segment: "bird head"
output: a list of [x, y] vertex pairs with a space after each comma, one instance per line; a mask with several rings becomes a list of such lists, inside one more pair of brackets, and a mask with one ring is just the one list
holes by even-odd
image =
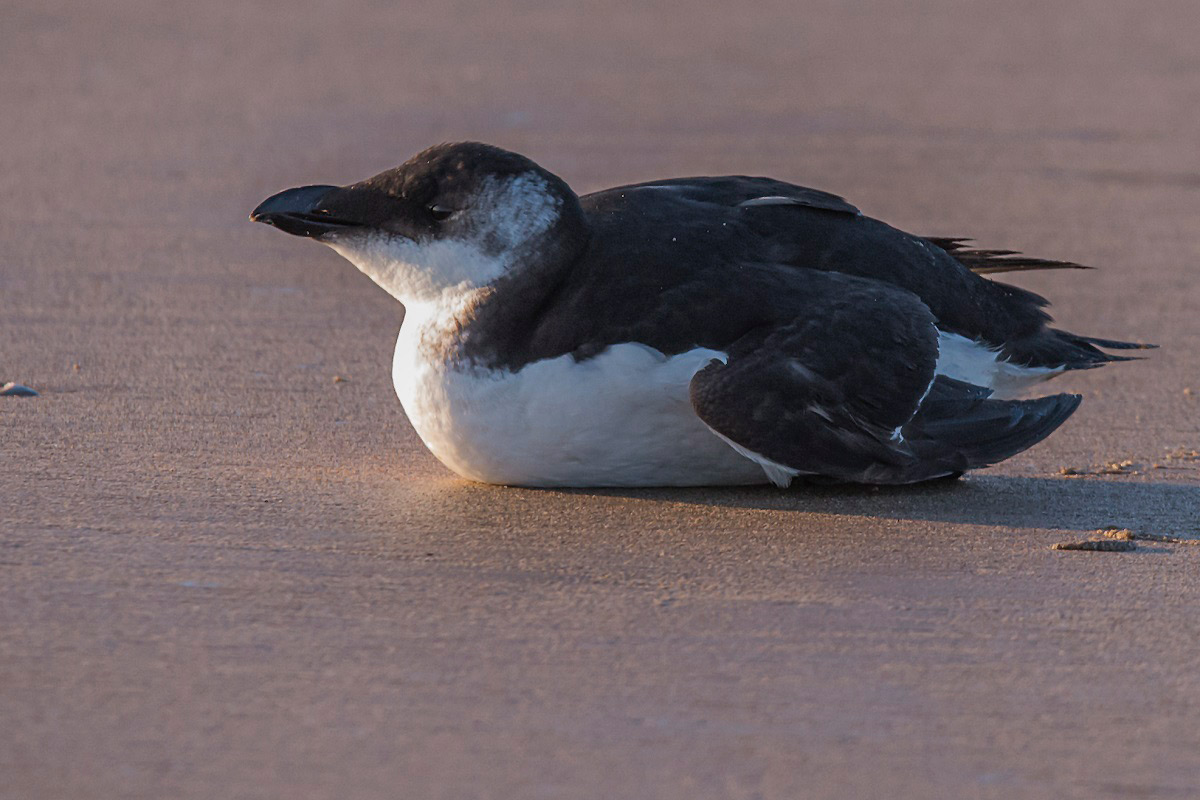
[[454, 143], [428, 148], [400, 166], [360, 182], [344, 186], [307, 186], [286, 190], [265, 200], [252, 212], [250, 219], [330, 246], [404, 304], [435, 301], [440, 297], [482, 288], [518, 271], [528, 271], [575, 256], [587, 236], [579, 199], [564, 181], [523, 156], [481, 143]]

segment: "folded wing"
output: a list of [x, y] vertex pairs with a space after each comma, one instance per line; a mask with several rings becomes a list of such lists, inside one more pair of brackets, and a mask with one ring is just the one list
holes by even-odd
[[942, 477], [993, 464], [1033, 445], [1054, 431], [1080, 403], [1077, 396], [1061, 395], [1024, 401], [991, 401], [988, 390], [942, 377], [935, 379], [939, 342], [932, 312], [913, 294], [873, 281], [840, 282], [833, 297], [816, 297], [789, 323], [751, 331], [730, 347], [725, 363], [715, 360], [691, 379], [691, 402], [698, 417], [739, 452], [759, 463], [773, 481], [785, 486], [795, 475], [817, 475], [843, 481], [878, 484], [905, 484]]

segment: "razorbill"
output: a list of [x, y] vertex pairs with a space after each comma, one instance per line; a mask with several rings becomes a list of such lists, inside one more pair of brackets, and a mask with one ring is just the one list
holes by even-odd
[[395, 389], [416, 432], [441, 463], [465, 478], [489, 483], [534, 486], [639, 486], [789, 483], [794, 477], [877, 484], [904, 484], [950, 476], [1004, 460], [1046, 438], [1078, 407], [1080, 396], [1064, 394], [1025, 400], [999, 399], [1060, 373], [1128, 359], [1101, 351], [1144, 346], [1083, 336], [1050, 327], [1043, 297], [980, 276], [1008, 270], [1080, 266], [967, 247], [967, 240], [915, 237], [867, 216], [839, 196], [766, 178], [734, 176], [672, 179], [619, 187], [579, 197], [563, 180], [521, 155], [476, 142], [433, 146], [398, 167], [349, 186], [305, 186], [273, 195], [254, 210], [250, 219], [329, 245], [406, 307], [392, 368]]

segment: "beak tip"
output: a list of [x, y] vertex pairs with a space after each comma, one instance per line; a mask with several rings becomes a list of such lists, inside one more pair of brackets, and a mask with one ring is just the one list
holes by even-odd
[[321, 224], [312, 218], [311, 214], [322, 198], [337, 187], [325, 185], [315, 185], [289, 189], [271, 196], [258, 205], [249, 215], [249, 221], [265, 224], [295, 235], [315, 238], [321, 231]]

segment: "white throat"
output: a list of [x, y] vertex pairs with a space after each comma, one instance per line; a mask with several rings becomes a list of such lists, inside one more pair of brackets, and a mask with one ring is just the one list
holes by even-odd
[[513, 178], [485, 180], [466, 208], [459, 210], [441, 233], [417, 240], [380, 230], [330, 236], [325, 243], [357, 267], [391, 295], [406, 305], [436, 301], [448, 291], [456, 294], [488, 286], [510, 270], [522, 266], [514, 262], [520, 253], [529, 253], [543, 235], [553, 227], [561, 213], [562, 199], [552, 191], [540, 176], [530, 173]]
[[510, 266], [503, 256], [490, 256], [471, 242], [453, 239], [446, 239], [423, 243], [380, 232], [327, 242], [330, 247], [345, 258], [406, 307], [441, 302], [446, 295], [459, 295], [488, 285], [503, 275]]

